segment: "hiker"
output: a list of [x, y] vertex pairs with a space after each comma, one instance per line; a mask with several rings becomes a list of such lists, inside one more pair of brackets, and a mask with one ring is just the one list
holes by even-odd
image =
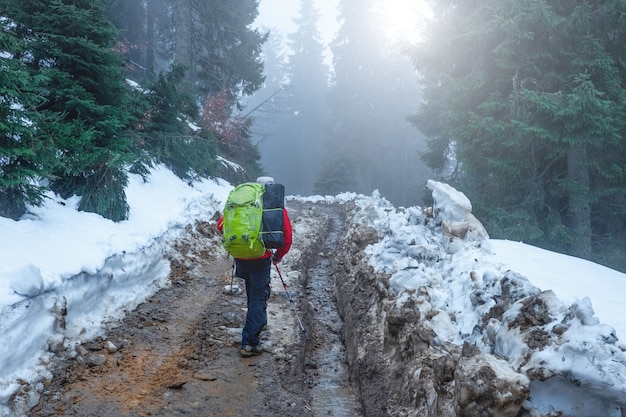
[[[235, 275], [245, 280], [247, 300], [247, 312], [245, 325], [242, 332], [241, 355], [247, 357], [259, 354], [261, 351], [259, 347], [260, 333], [267, 324], [267, 301], [270, 295], [270, 274], [272, 263], [278, 264], [290, 249], [292, 242], [292, 229], [287, 210], [283, 208], [282, 212], [283, 218], [283, 228], [282, 233], [283, 245], [274, 250], [267, 249], [262, 256], [254, 258], [241, 258], [235, 257]], [[264, 186], [275, 183], [272, 177], [258, 177], [256, 181]], [[224, 215], [218, 220], [218, 230], [223, 231]]]

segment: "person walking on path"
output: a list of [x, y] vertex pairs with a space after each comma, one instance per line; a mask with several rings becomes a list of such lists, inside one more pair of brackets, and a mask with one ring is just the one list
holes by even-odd
[[[282, 246], [274, 251], [268, 250], [261, 257], [252, 259], [240, 258], [235, 258], [235, 276], [244, 279], [247, 298], [247, 310], [245, 326], [242, 331], [241, 347], [240, 352], [243, 357], [258, 355], [261, 351], [259, 347], [261, 330], [267, 325], [267, 301], [270, 295], [270, 275], [272, 263], [278, 264], [291, 248], [292, 240], [292, 229], [287, 210], [283, 208], [283, 234], [284, 242]], [[273, 177], [260, 177], [256, 181], [264, 185], [273, 184]], [[217, 226], [219, 230], [223, 232], [223, 215], [219, 220]]]

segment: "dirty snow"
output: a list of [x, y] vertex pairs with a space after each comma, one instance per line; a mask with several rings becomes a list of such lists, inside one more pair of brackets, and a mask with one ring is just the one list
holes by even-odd
[[[77, 211], [78, 197], [63, 199], [51, 194], [43, 207], [33, 208], [20, 222], [0, 217], [0, 248], [3, 258], [0, 268], [0, 416], [8, 416], [11, 396], [21, 387], [18, 381], [26, 381], [37, 387], [40, 380], [50, 377], [48, 367], [53, 356], [49, 348], [60, 338], [65, 344], [79, 344], [104, 332], [105, 323], [121, 317], [166, 284], [170, 266], [163, 260], [163, 253], [169, 242], [178, 236], [186, 225], [198, 220], [208, 220], [221, 208], [232, 186], [223, 181], [204, 181], [190, 186], [162, 167], [156, 167], [146, 183], [138, 176], [132, 176], [127, 191], [130, 214], [128, 221], [115, 223], [94, 214]], [[374, 269], [392, 274], [390, 284], [400, 300], [422, 285], [434, 288], [431, 305], [443, 313], [454, 313], [455, 322], [450, 321], [450, 314], [438, 314], [431, 322], [439, 338], [457, 343], [468, 341], [480, 346], [481, 340], [472, 336], [474, 325], [492, 304], [471, 303], [470, 293], [487, 300], [497, 289], [493, 284], [498, 276], [510, 269], [527, 278], [528, 291], [553, 290], [545, 296], [555, 316], [575, 312], [573, 323], [563, 334], [563, 342], [558, 348], [536, 353], [524, 367], [541, 366], [543, 370], [565, 371], [579, 383], [579, 392], [572, 391], [570, 383], [555, 378], [548, 381], [531, 383], [531, 400], [536, 408], [548, 412], [561, 410], [575, 416], [589, 416], [589, 407], [595, 406], [595, 415], [618, 415], [619, 409], [607, 403], [594, 403], [586, 393], [616, 393], [626, 399], [626, 360], [624, 356], [626, 325], [623, 319], [626, 306], [618, 297], [626, 293], [626, 275], [593, 263], [515, 242], [495, 240], [477, 234], [474, 240], [442, 240], [419, 207], [395, 208], [375, 191], [371, 196], [348, 194], [299, 198], [304, 201], [343, 202], [353, 200], [362, 208], [360, 221], [379, 230], [382, 240], [366, 249]], [[471, 202], [461, 193], [445, 184], [429, 181], [428, 186], [433, 192], [435, 214], [459, 223], [471, 213]], [[502, 353], [513, 366], [527, 350], [515, 333], [494, 328], [492, 332], [500, 338]], [[445, 268], [430, 266], [419, 261], [434, 257], [446, 258]]]

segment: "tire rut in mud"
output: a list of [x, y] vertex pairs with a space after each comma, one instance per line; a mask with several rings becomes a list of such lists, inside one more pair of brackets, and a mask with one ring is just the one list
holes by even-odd
[[349, 379], [344, 346], [341, 338], [343, 323], [335, 304], [334, 264], [337, 247], [343, 223], [340, 207], [318, 204], [308, 214], [317, 211], [317, 215], [312, 215], [323, 228], [316, 246], [309, 253], [314, 254], [304, 266], [305, 271], [304, 288], [307, 305], [306, 310], [306, 320], [309, 327], [309, 334], [305, 351], [304, 365], [306, 370], [311, 399], [311, 406], [316, 416], [356, 417], [363, 415], [355, 391]]

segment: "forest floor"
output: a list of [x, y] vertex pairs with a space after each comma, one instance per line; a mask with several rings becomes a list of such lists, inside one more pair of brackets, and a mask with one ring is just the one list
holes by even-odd
[[[362, 415], [357, 397], [350, 383], [341, 342], [341, 322], [334, 301], [332, 285], [332, 258], [342, 226], [341, 209], [328, 205], [312, 205], [294, 201], [287, 204], [294, 228], [294, 245], [279, 267], [288, 292], [274, 269], [271, 295], [268, 306], [268, 328], [262, 336], [264, 352], [258, 356], [243, 359], [239, 353], [241, 329], [245, 320], [245, 290], [234, 293], [226, 291], [232, 280], [232, 262], [221, 249], [214, 222], [199, 223], [188, 229], [186, 235], [174, 243], [168, 257], [171, 262], [171, 284], [141, 304], [121, 321], [110, 325], [106, 336], [77, 347], [75, 356], [64, 359], [52, 370], [54, 377], [42, 394], [39, 404], [31, 410], [29, 416], [47, 417], [60, 416], [121, 417], [172, 416], [343, 416], [354, 417]], [[242, 287], [243, 281], [235, 277], [234, 284]]]

